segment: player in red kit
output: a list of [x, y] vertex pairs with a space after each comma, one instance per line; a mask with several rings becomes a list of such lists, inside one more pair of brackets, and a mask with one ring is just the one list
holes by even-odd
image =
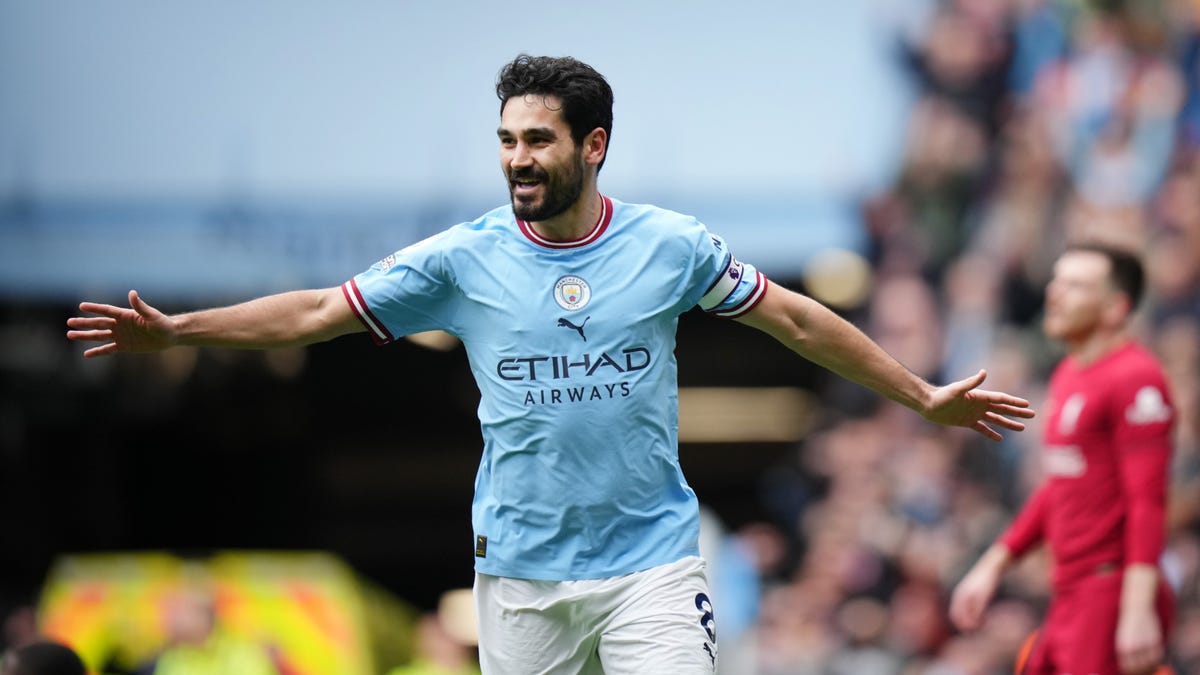
[[1163, 371], [1153, 355], [1129, 336], [1128, 323], [1143, 290], [1143, 269], [1136, 255], [1102, 245], [1072, 246], [1057, 260], [1046, 293], [1043, 333], [1064, 344], [1068, 352], [1049, 380], [1043, 454], [1043, 481], [1005, 532], [976, 563], [956, 587], [950, 601], [950, 618], [961, 630], [977, 629], [1006, 569], [1034, 546], [1046, 542], [1053, 557], [1053, 595], [1042, 626], [1017, 671], [1023, 675], [1136, 675], [1155, 672], [1163, 662], [1173, 609], [1172, 596], [1158, 565], [1165, 543], [1165, 504], [1174, 411]]

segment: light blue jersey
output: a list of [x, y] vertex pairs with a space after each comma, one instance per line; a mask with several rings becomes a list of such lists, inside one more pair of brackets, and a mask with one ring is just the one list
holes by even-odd
[[592, 232], [576, 242], [551, 242], [540, 237], [506, 205], [389, 256], [343, 285], [345, 296], [377, 342], [386, 343], [407, 334], [439, 328], [462, 339], [482, 397], [478, 411], [484, 443], [472, 510], [477, 571], [489, 575], [548, 580], [596, 579], [638, 571], [698, 554], [698, 500], [680, 470], [677, 445], [678, 410], [675, 341], [678, 316], [696, 305], [717, 316], [737, 317], [753, 308], [766, 292], [766, 278], [752, 266], [736, 261], [723, 242], [693, 218], [651, 206], [627, 204], [604, 197], [602, 215]]

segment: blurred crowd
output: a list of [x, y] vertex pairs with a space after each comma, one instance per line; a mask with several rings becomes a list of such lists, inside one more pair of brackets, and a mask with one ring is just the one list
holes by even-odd
[[[949, 381], [988, 367], [987, 388], [1018, 393], [1040, 408], [1049, 371], [1063, 354], [1039, 331], [1042, 296], [1052, 262], [1067, 241], [1086, 238], [1127, 245], [1144, 254], [1148, 275], [1147, 296], [1138, 317], [1137, 334], [1162, 357], [1179, 411], [1164, 568], [1180, 599], [1170, 658], [1178, 673], [1200, 673], [1200, 449], [1198, 445], [1200, 332], [1200, 2], [1189, 0], [1078, 2], [1047, 0], [944, 0], [905, 4], [928, 12], [900, 29], [896, 49], [917, 94], [910, 118], [902, 166], [890, 187], [863, 200], [863, 214], [871, 237], [872, 292], [852, 313], [857, 323], [911, 369], [934, 381]], [[1005, 526], [1039, 479], [1037, 419], [1025, 432], [993, 444], [968, 433], [933, 428], [897, 406], [876, 401], [831, 378], [824, 425], [761, 480], [765, 520], [724, 530], [718, 519], [709, 520], [708, 554], [714, 561], [714, 599], [724, 604], [721, 672], [730, 675], [988, 675], [1012, 672], [1014, 657], [1043, 614], [1049, 589], [1045, 553], [1028, 558], [1008, 577], [980, 632], [960, 635], [947, 621], [947, 598], [955, 583]]]

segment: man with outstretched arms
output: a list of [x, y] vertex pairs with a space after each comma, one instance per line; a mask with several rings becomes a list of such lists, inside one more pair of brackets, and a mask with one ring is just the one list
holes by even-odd
[[472, 503], [481, 666], [485, 673], [700, 674], [716, 670], [716, 624], [698, 548], [698, 501], [680, 471], [677, 447], [677, 384], [674, 345], [678, 316], [693, 307], [764, 330], [799, 354], [918, 412], [931, 421], [970, 428], [989, 438], [1000, 438], [996, 427], [1020, 431], [1032, 412], [1022, 398], [978, 389], [986, 373], [936, 388], [904, 368], [860, 331], [817, 302], [773, 284], [695, 219], [652, 206], [623, 203], [598, 191], [597, 177], [608, 150], [612, 121], [612, 91], [602, 75], [576, 59], [518, 56], [498, 76], [500, 158], [512, 203], [388, 256], [339, 287], [279, 294], [238, 305], [173, 316], [163, 315], [130, 292], [130, 309], [84, 302], [80, 310], [100, 316], [71, 318], [69, 338], [104, 343], [85, 352], [87, 356], [162, 349], [177, 344], [253, 348], [306, 344], [364, 330], [379, 344], [431, 328], [445, 330], [462, 340], [482, 396], [478, 412], [485, 442]]

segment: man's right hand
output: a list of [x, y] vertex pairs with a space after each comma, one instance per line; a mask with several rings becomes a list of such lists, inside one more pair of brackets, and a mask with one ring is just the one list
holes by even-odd
[[72, 317], [67, 320], [67, 326], [72, 329], [66, 332], [67, 339], [85, 342], [99, 342], [103, 344], [89, 348], [83, 354], [88, 358], [109, 355], [119, 352], [152, 352], [164, 350], [174, 345], [175, 336], [174, 323], [171, 317], [159, 311], [142, 300], [134, 289], [128, 295], [130, 308], [117, 307], [112, 305], [84, 302], [79, 305], [79, 311], [100, 316], [82, 316]]

